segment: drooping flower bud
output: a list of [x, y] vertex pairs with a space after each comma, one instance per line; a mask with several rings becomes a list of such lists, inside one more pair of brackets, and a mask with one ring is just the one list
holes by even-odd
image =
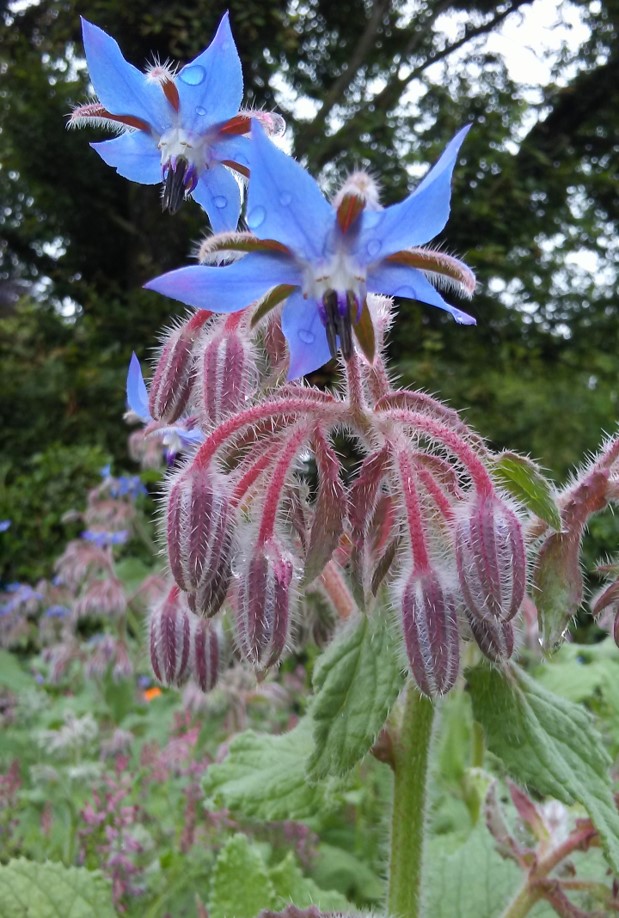
[[185, 681], [189, 673], [189, 665], [191, 641], [191, 632], [189, 615], [184, 606], [184, 598], [177, 586], [173, 586], [166, 597], [151, 613], [149, 621], [149, 645], [151, 664], [156, 677], [162, 684], [178, 686]]
[[209, 589], [213, 591], [213, 597], [220, 597], [222, 571], [230, 562], [233, 527], [232, 511], [225, 477], [208, 467], [203, 468], [195, 463], [173, 477], [167, 498], [166, 529], [170, 569], [178, 585], [188, 593], [200, 592], [200, 609], [210, 608], [216, 602], [207, 598]]
[[423, 573], [412, 573], [405, 582], [400, 601], [400, 611], [406, 650], [412, 674], [421, 692], [430, 697], [435, 697], [446, 693], [454, 686], [459, 672], [459, 635], [455, 599], [452, 593], [443, 585], [436, 571], [429, 570]]
[[221, 670], [222, 662], [222, 650], [223, 636], [220, 628], [203, 619], [199, 619], [194, 616], [191, 620], [191, 645], [190, 666], [194, 680], [203, 692], [207, 693], [215, 687]]
[[228, 551], [222, 558], [213, 575], [206, 580], [195, 592], [188, 594], [188, 606], [197, 617], [212, 618], [221, 608], [225, 601], [232, 580], [231, 551]]
[[244, 404], [248, 395], [254, 391], [257, 381], [257, 366], [252, 344], [248, 336], [240, 334], [238, 328], [228, 329], [224, 328], [206, 339], [201, 359], [199, 382], [199, 408], [206, 426], [215, 426], [221, 423], [224, 418]]
[[237, 598], [236, 632], [240, 651], [248, 661], [262, 671], [278, 662], [286, 646], [295, 596], [295, 571], [292, 557], [282, 547], [276, 538], [272, 538], [264, 545], [258, 545], [249, 556], [240, 575]]
[[459, 522], [456, 532], [456, 553], [459, 581], [465, 603], [470, 613], [482, 621], [494, 618], [503, 621], [509, 621], [517, 614], [524, 598], [527, 577], [525, 548], [522, 527], [516, 515], [505, 503], [494, 497], [481, 497], [475, 501], [471, 515]]
[[197, 310], [192, 316], [170, 331], [163, 345], [155, 371], [150, 384], [149, 397], [149, 409], [153, 418], [171, 423], [177, 420], [186, 408], [194, 381], [194, 345], [199, 332], [211, 315], [207, 310]]
[[482, 620], [470, 612], [467, 607], [466, 614], [469, 625], [477, 644], [484, 655], [495, 663], [511, 658], [514, 650], [514, 630], [511, 622], [504, 622], [495, 618], [489, 618]]

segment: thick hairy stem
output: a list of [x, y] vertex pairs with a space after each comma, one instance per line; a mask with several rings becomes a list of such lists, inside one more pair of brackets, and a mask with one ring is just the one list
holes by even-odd
[[389, 878], [388, 911], [393, 918], [420, 918], [422, 904], [422, 879], [425, 831], [427, 824], [429, 761], [435, 709], [432, 701], [421, 694], [413, 683], [409, 682], [399, 734], [394, 741], [393, 763], [394, 773], [394, 787]]

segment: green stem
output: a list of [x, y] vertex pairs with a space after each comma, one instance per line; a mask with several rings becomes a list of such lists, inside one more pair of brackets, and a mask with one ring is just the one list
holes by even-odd
[[390, 916], [394, 918], [417, 918], [421, 915], [422, 893], [422, 875], [428, 792], [429, 757], [435, 708], [431, 700], [421, 695], [414, 684], [409, 683], [399, 734], [394, 744], [394, 787], [388, 903]]

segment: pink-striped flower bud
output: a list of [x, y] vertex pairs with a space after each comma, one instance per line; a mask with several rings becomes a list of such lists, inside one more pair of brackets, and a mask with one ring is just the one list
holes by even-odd
[[479, 619], [466, 608], [466, 616], [475, 641], [484, 655], [493, 662], [499, 662], [509, 659], [513, 655], [515, 638], [513, 625], [509, 622], [504, 622], [495, 618]]
[[216, 595], [220, 593], [221, 570], [229, 567], [231, 554], [233, 531], [233, 516], [225, 477], [209, 468], [203, 468], [195, 464], [183, 470], [171, 481], [167, 497], [166, 526], [169, 565], [174, 578], [182, 590], [191, 593], [199, 592], [201, 608], [209, 607], [207, 596], [209, 589]]
[[196, 591], [188, 594], [188, 604], [191, 611], [197, 616], [205, 618], [211, 618], [220, 610], [226, 599], [232, 579], [231, 553], [229, 552], [218, 567], [213, 577], [209, 577]]
[[186, 408], [194, 381], [194, 345], [199, 332], [212, 314], [205, 310], [198, 310], [189, 318], [171, 330], [163, 344], [155, 371], [149, 388], [149, 409], [153, 418], [171, 423], [177, 420]]
[[216, 684], [222, 667], [223, 657], [223, 637], [221, 628], [208, 621], [191, 616], [191, 643], [190, 666], [193, 678], [202, 691], [206, 693], [212, 690]]
[[405, 582], [400, 604], [402, 627], [411, 673], [422, 693], [430, 697], [435, 697], [446, 693], [454, 686], [459, 672], [459, 635], [455, 597], [442, 583], [436, 572], [430, 570], [425, 573], [411, 574]]
[[282, 547], [276, 539], [272, 537], [267, 544], [257, 546], [249, 556], [240, 575], [238, 587], [236, 626], [238, 646], [243, 656], [252, 664], [263, 671], [278, 662], [286, 646], [295, 596], [295, 571], [292, 557]]
[[517, 614], [524, 599], [527, 577], [525, 548], [522, 527], [516, 515], [505, 503], [494, 497], [481, 497], [475, 501], [472, 514], [458, 523], [455, 542], [458, 573], [463, 598], [470, 613], [481, 620], [497, 619], [508, 622]]
[[94, 580], [76, 603], [74, 607], [74, 615], [77, 619], [100, 615], [108, 618], [119, 618], [125, 614], [127, 606], [127, 600], [124, 588], [121, 582], [116, 577], [106, 577], [106, 578]]
[[199, 407], [203, 421], [208, 426], [217, 426], [226, 417], [240, 407], [257, 386], [257, 367], [255, 355], [251, 341], [236, 329], [224, 329], [205, 339], [201, 360], [199, 383]]
[[149, 624], [149, 644], [151, 664], [156, 677], [162, 684], [178, 686], [184, 683], [189, 674], [191, 639], [190, 617], [185, 607], [184, 597], [177, 586], [173, 586], [164, 600], [154, 608], [150, 615]]

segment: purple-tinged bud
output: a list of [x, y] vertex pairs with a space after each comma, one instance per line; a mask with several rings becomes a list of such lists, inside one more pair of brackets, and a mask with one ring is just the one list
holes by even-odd
[[512, 622], [504, 622], [494, 618], [489, 618], [482, 620], [466, 609], [466, 614], [469, 625], [477, 644], [484, 655], [493, 662], [500, 662], [509, 659], [513, 655], [515, 638]]
[[194, 616], [191, 620], [191, 645], [190, 666], [193, 678], [202, 691], [206, 693], [212, 690], [216, 684], [222, 667], [222, 650], [223, 636], [220, 628], [203, 619], [199, 619]]
[[189, 593], [201, 591], [200, 605], [204, 608], [211, 607], [206, 598], [209, 588], [213, 591], [213, 596], [217, 597], [221, 590], [221, 569], [229, 565], [232, 545], [233, 516], [225, 477], [209, 468], [204, 468], [194, 463], [172, 479], [167, 498], [166, 525], [169, 564], [173, 576], [180, 588]]
[[117, 578], [108, 577], [104, 579], [94, 580], [76, 603], [74, 607], [74, 614], [77, 619], [99, 614], [108, 618], [119, 618], [125, 614], [127, 606], [127, 598], [122, 584]]
[[437, 574], [431, 570], [425, 573], [411, 574], [405, 582], [400, 605], [404, 640], [412, 675], [423, 694], [434, 697], [447, 693], [455, 684], [459, 670], [459, 634], [455, 599], [452, 593], [443, 586]]
[[292, 557], [282, 548], [276, 539], [272, 538], [264, 545], [258, 545], [249, 557], [240, 575], [237, 598], [236, 632], [239, 648], [245, 659], [260, 670], [265, 670], [279, 661], [288, 640], [292, 610], [295, 597], [295, 571]]
[[228, 552], [214, 572], [214, 576], [209, 578], [194, 592], [188, 594], [188, 605], [192, 612], [197, 616], [205, 618], [211, 618], [220, 610], [226, 599], [232, 579], [231, 552]]
[[189, 667], [191, 640], [191, 632], [190, 617], [184, 606], [184, 598], [177, 586], [173, 586], [165, 599], [151, 613], [149, 621], [149, 643], [151, 664], [156, 677], [162, 684], [178, 686], [184, 683], [189, 673]]
[[149, 399], [149, 409], [153, 418], [171, 423], [177, 420], [186, 408], [194, 381], [194, 345], [200, 330], [212, 314], [205, 310], [198, 310], [190, 318], [171, 330], [163, 344], [155, 372], [150, 384]]
[[522, 527], [516, 515], [506, 504], [494, 497], [481, 497], [476, 500], [471, 515], [458, 523], [456, 534], [456, 555], [459, 579], [463, 597], [469, 612], [482, 621], [493, 618], [508, 622], [517, 614], [524, 599], [527, 577], [525, 548]]
[[199, 405], [202, 418], [207, 426], [217, 426], [229, 415], [243, 405], [248, 396], [254, 391], [257, 383], [257, 364], [251, 341], [236, 328], [224, 329], [206, 338], [202, 355], [199, 382]]

